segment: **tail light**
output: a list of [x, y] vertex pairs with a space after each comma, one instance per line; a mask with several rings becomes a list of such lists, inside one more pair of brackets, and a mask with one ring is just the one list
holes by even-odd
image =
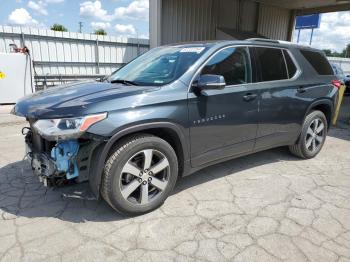
[[337, 89], [341, 89], [340, 88], [342, 84], [340, 80], [332, 80], [332, 85], [336, 87]]

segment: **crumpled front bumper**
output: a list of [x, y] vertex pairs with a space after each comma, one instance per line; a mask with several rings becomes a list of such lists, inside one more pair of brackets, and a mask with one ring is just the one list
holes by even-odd
[[77, 139], [54, 141], [48, 141], [42, 137], [31, 128], [25, 128], [24, 130], [26, 149], [26, 156], [29, 161], [34, 173], [45, 186], [58, 186], [66, 184], [72, 181], [79, 182], [83, 182], [88, 180], [92, 157], [94, 150], [101, 142], [101, 141], [90, 139]]

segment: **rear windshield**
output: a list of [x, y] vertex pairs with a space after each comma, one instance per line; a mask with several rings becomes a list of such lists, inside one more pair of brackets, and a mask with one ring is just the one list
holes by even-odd
[[311, 65], [319, 75], [333, 75], [334, 73], [331, 66], [328, 61], [327, 59], [322, 53], [314, 51], [304, 50], [300, 50], [301, 53]]

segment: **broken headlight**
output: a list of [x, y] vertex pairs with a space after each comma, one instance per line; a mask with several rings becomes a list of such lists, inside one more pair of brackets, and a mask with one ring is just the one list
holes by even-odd
[[103, 113], [101, 114], [91, 115], [82, 117], [72, 118], [52, 119], [48, 119], [38, 120], [34, 125], [35, 130], [43, 137], [49, 139], [54, 139], [58, 138], [62, 139], [77, 138], [91, 126], [96, 123], [107, 118], [107, 113]]

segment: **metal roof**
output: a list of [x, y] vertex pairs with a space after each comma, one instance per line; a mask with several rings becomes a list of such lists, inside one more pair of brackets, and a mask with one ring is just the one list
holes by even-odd
[[254, 0], [257, 2], [261, 3], [280, 7], [290, 9], [296, 10], [300, 13], [307, 13], [320, 12], [318, 13], [326, 12], [343, 11], [350, 10], [350, 0]]

